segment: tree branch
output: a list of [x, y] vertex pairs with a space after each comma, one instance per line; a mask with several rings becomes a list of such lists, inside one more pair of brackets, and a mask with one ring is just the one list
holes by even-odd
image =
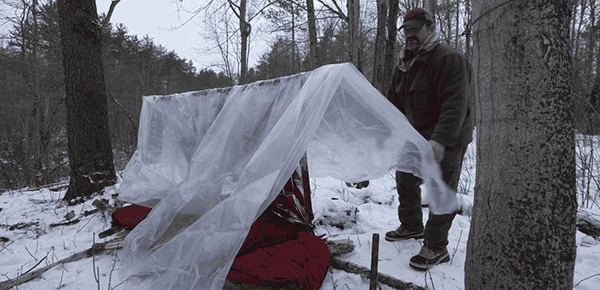
[[484, 16], [501, 7], [512, 2], [514, 2], [514, 0], [509, 0], [505, 2], [498, 5], [499, 6], [494, 7], [487, 11], [483, 13], [476, 19], [470, 24], [469, 29], [471, 29], [477, 21], [478, 21]]
[[263, 11], [269, 7], [269, 6], [278, 2], [277, 0], [270, 2], [262, 8], [253, 16], [249, 18], [248, 22], [252, 20], [257, 16], [261, 14], [262, 12]]
[[327, 4], [322, 0], [317, 0], [332, 13], [336, 15], [340, 18], [346, 22], [350, 21], [348, 19], [348, 18], [343, 12], [335, 0], [333, 2], [337, 9], [337, 10], [333, 8]]
[[239, 20], [240, 18], [241, 20], [241, 17], [237, 11], [234, 9], [237, 8], [239, 10], [240, 9], [239, 6], [235, 5], [235, 3], [234, 3], [230, 0], [228, 0], [229, 5], [232, 10]]
[[110, 21], [110, 19], [113, 13], [116, 6], [121, 0], [112, 0], [108, 13], [102, 24], [102, 31], [104, 31], [107, 27]]

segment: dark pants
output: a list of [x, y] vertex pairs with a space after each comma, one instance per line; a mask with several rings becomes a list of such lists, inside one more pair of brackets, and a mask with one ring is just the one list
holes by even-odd
[[[420, 186], [423, 182], [421, 179], [411, 174], [397, 171], [396, 174], [397, 192], [398, 190], [400, 204], [398, 208], [398, 216], [400, 221], [404, 227], [410, 230], [419, 230], [423, 229], [422, 213], [421, 206], [421, 191]], [[456, 213], [441, 215], [435, 215], [430, 213], [428, 221], [424, 229], [424, 242], [427, 247], [433, 250], [440, 250], [445, 249], [448, 244], [448, 233]], [[451, 189], [457, 191], [462, 165], [462, 163], [467, 147], [453, 147], [446, 149], [445, 155], [440, 165], [443, 179]]]

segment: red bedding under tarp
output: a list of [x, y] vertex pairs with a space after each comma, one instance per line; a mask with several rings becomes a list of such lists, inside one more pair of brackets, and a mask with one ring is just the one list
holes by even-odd
[[319, 289], [326, 275], [330, 260], [329, 251], [326, 244], [318, 237], [302, 230], [294, 239], [268, 247], [259, 248], [245, 255], [235, 259], [227, 278], [233, 280], [243, 283], [262, 285], [270, 285], [275, 286], [279, 284], [294, 283], [307, 290]]
[[143, 219], [145, 219], [151, 210], [151, 208], [133, 204], [132, 205], [126, 206], [118, 209], [113, 212], [111, 216], [114, 223], [121, 225], [130, 230], [134, 229]]
[[[227, 278], [241, 283], [276, 286], [280, 284], [294, 283], [307, 290], [319, 289], [326, 275], [330, 260], [330, 254], [326, 243], [318, 237], [307, 231], [307, 223], [311, 222], [313, 218], [312, 208], [310, 202], [310, 188], [308, 182], [308, 173], [296, 170], [284, 187], [281, 193], [269, 207], [253, 224], [246, 239], [234, 261]], [[131, 230], [149, 214], [151, 208], [133, 204], [116, 210], [112, 213], [113, 222], [121, 225]], [[290, 222], [295, 219], [302, 222]]]
[[[308, 171], [301, 172], [295, 171], [275, 200], [253, 224], [246, 239], [233, 263], [227, 278], [243, 283], [275, 286], [279, 284], [294, 283], [307, 290], [319, 289], [326, 275], [330, 260], [330, 254], [326, 243], [318, 237], [306, 231], [306, 224], [311, 222], [313, 218], [312, 207], [310, 201], [310, 188], [308, 182]], [[290, 222], [292, 215], [306, 221], [306, 223]]]

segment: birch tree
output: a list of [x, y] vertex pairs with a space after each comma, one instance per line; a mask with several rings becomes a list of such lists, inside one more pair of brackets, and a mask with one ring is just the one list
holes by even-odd
[[575, 155], [572, 99], [570, 83], [572, 71], [569, 41], [569, 0], [478, 0], [473, 2], [474, 36], [474, 66], [477, 88], [477, 171], [473, 212], [465, 265], [465, 287], [472, 290], [499, 289], [572, 289], [576, 250], [575, 238], [577, 202], [575, 188]]

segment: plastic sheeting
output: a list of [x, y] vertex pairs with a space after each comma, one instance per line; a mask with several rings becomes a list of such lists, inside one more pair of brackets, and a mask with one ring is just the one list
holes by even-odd
[[140, 282], [145, 289], [222, 289], [229, 269], [253, 222], [275, 198], [296, 167], [303, 154], [307, 152], [310, 177], [330, 176], [344, 181], [355, 182], [379, 178], [393, 170], [410, 172], [422, 178], [433, 194], [424, 197], [432, 212], [439, 214], [454, 212], [458, 207], [456, 194], [448, 189], [441, 180], [439, 168], [433, 160], [428, 142], [412, 128], [405, 117], [382, 95], [373, 87], [353, 65], [347, 63], [324, 66], [311, 72], [229, 88], [162, 96], [145, 96], [141, 116], [137, 150], [125, 170], [118, 197], [125, 201], [154, 207], [149, 215], [127, 237], [122, 275], [143, 277]]

